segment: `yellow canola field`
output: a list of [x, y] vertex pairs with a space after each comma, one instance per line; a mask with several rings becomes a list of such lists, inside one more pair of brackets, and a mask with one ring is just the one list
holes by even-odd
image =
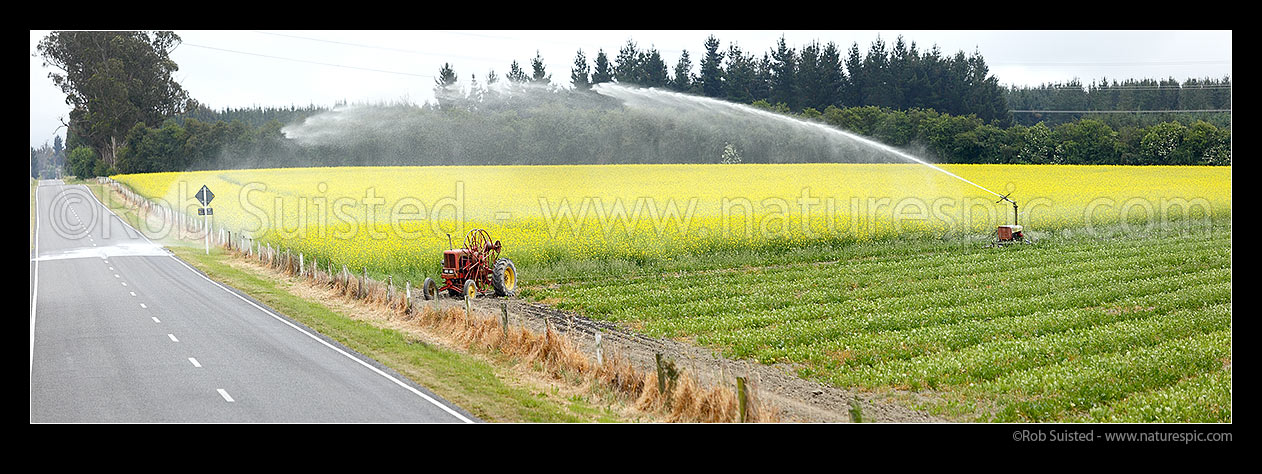
[[854, 241], [915, 236], [985, 238], [998, 225], [1013, 223], [1012, 205], [997, 202], [997, 193], [1009, 194], [1020, 204], [1019, 222], [1032, 236], [1041, 231], [1125, 224], [1137, 230], [1158, 226], [1208, 222], [1231, 216], [1231, 167], [1149, 167], [1041, 165], [941, 165], [944, 169], [976, 185], [919, 164], [717, 164], [713, 165], [607, 165], [295, 168], [120, 175], [112, 178], [149, 197], [197, 216], [196, 191], [206, 184], [215, 194], [213, 225], [355, 268], [366, 266], [375, 271], [428, 273], [437, 268], [441, 251], [448, 248], [448, 233], [457, 248], [470, 228], [486, 228], [518, 265], [589, 259], [639, 260], [753, 247], [804, 244], [817, 241]]

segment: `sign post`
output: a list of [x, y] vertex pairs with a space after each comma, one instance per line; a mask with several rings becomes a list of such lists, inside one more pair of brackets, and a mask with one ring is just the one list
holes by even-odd
[[202, 206], [199, 210], [199, 215], [204, 215], [205, 249], [206, 254], [209, 255], [209, 238], [210, 232], [209, 217], [213, 211], [208, 206], [215, 195], [204, 184], [195, 196]]

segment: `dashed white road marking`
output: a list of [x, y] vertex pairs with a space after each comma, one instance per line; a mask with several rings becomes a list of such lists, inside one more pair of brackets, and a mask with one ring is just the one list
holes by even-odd
[[140, 306], [143, 309], [147, 309], [147, 306], [143, 303], [141, 303]]
[[217, 391], [228, 403], [234, 402], [234, 399], [223, 389], [217, 389]]
[[[213, 285], [270, 316], [276, 320], [296, 330], [319, 343], [329, 348], [418, 396], [456, 418], [465, 423], [473, 423], [475, 422], [444, 404], [375, 367], [320, 338], [315, 336], [263, 307], [240, 295], [192, 268], [186, 263], [172, 255], [171, 257], [174, 261]], [[221, 390], [221, 394], [227, 397], [226, 393]]]
[[151, 317], [152, 320], [156, 323], [161, 323], [161, 321], [156, 317]]
[[197, 368], [201, 368], [203, 366], [194, 358], [191, 357], [187, 359], [192, 363], [193, 366]]
[[167, 334], [167, 335], [172, 342], [179, 342], [175, 335], [171, 334]]

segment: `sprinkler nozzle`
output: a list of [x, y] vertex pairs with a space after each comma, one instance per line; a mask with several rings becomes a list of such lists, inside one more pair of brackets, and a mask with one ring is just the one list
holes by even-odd
[[1015, 226], [1018, 222], [1018, 204], [1013, 200], [1008, 197], [1013, 193], [1009, 192], [1008, 194], [1002, 195], [996, 203], [1007, 201], [1012, 203], [1014, 216], [1013, 223]]

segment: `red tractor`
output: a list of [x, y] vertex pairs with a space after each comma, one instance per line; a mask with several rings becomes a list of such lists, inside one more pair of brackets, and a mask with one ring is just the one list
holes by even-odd
[[[499, 257], [502, 245], [498, 240], [492, 241], [484, 229], [472, 229], [466, 237], [463, 248], [444, 251], [443, 258], [442, 279], [446, 282], [440, 288], [432, 278], [426, 278], [422, 290], [424, 299], [436, 299], [439, 293], [445, 290], [453, 297], [472, 297], [493, 292], [497, 296], [509, 296], [515, 293], [516, 285], [516, 277], [515, 266], [511, 260]], [[451, 243], [449, 234], [449, 248]]]

